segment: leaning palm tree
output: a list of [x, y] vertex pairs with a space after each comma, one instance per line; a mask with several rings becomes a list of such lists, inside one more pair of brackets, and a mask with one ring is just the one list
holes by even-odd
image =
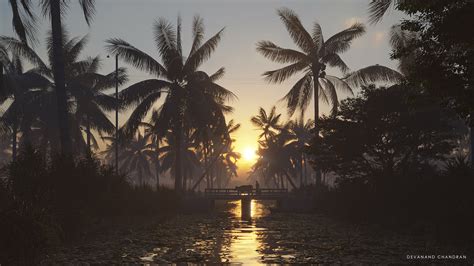
[[155, 22], [154, 27], [155, 38], [162, 64], [156, 59], [121, 39], [107, 39], [107, 48], [111, 53], [119, 56], [123, 60], [139, 69], [147, 72], [157, 78], [139, 82], [121, 91], [121, 97], [125, 103], [136, 106], [124, 127], [124, 132], [129, 135], [136, 131], [140, 123], [163, 93], [167, 94], [156, 123], [161, 125], [159, 134], [164, 135], [169, 129], [173, 132], [177, 149], [175, 168], [175, 189], [180, 191], [182, 186], [181, 144], [185, 130], [199, 126], [213, 125], [218, 128], [225, 128], [225, 119], [223, 113], [230, 110], [224, 103], [236, 96], [214, 82], [224, 73], [223, 69], [218, 70], [215, 74], [209, 76], [198, 68], [208, 60], [220, 41], [223, 31], [221, 30], [207, 41], [203, 43], [204, 33], [203, 20], [199, 17], [195, 17], [193, 23], [193, 41], [189, 55], [185, 57], [182, 50], [181, 31], [181, 21], [179, 17], [176, 29], [166, 20], [162, 18]]
[[280, 130], [282, 126], [280, 123], [281, 114], [276, 114], [276, 109], [274, 105], [268, 114], [261, 106], [258, 115], [252, 116], [250, 121], [254, 126], [259, 128], [263, 132], [258, 136], [260, 140], [263, 136], [266, 141], [271, 137], [274, 137], [278, 130]]

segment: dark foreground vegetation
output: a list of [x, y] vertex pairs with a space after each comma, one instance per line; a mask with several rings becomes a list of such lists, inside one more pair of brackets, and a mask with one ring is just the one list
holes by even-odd
[[80, 158], [74, 160], [69, 158], [60, 158], [48, 159], [40, 152], [31, 148], [27, 149], [20, 153], [16, 161], [11, 163], [2, 169], [5, 177], [1, 179], [0, 196], [0, 261], [5, 263], [18, 262], [32, 263], [40, 256], [67, 242], [80, 240], [92, 232], [99, 230], [104, 224], [113, 225], [112, 221], [117, 220], [126, 221], [132, 217], [152, 217], [158, 214], [164, 215], [175, 211], [178, 200], [174, 192], [169, 189], [161, 188], [157, 191], [145, 186], [132, 186], [125, 179], [125, 175], [117, 175], [111, 167], [102, 165], [99, 161], [92, 157]]

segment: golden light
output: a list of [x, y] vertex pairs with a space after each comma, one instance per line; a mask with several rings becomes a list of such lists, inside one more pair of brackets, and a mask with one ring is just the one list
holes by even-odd
[[256, 150], [254, 148], [250, 147], [246, 147], [242, 152], [242, 157], [245, 161], [250, 162], [255, 161], [256, 157]]

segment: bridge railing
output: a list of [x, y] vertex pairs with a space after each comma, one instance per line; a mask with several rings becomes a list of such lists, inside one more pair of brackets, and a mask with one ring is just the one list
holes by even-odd
[[279, 196], [284, 195], [288, 193], [288, 189], [274, 189], [266, 188], [257, 190], [257, 189], [240, 190], [236, 189], [225, 189], [207, 188], [209, 189], [205, 189], [205, 195], [208, 196], [263, 196]]

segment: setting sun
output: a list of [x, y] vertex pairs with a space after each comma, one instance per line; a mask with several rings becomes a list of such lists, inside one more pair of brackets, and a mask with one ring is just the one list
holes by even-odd
[[254, 148], [250, 147], [246, 147], [243, 151], [242, 153], [242, 157], [245, 161], [249, 162], [253, 162], [256, 158], [256, 150]]

